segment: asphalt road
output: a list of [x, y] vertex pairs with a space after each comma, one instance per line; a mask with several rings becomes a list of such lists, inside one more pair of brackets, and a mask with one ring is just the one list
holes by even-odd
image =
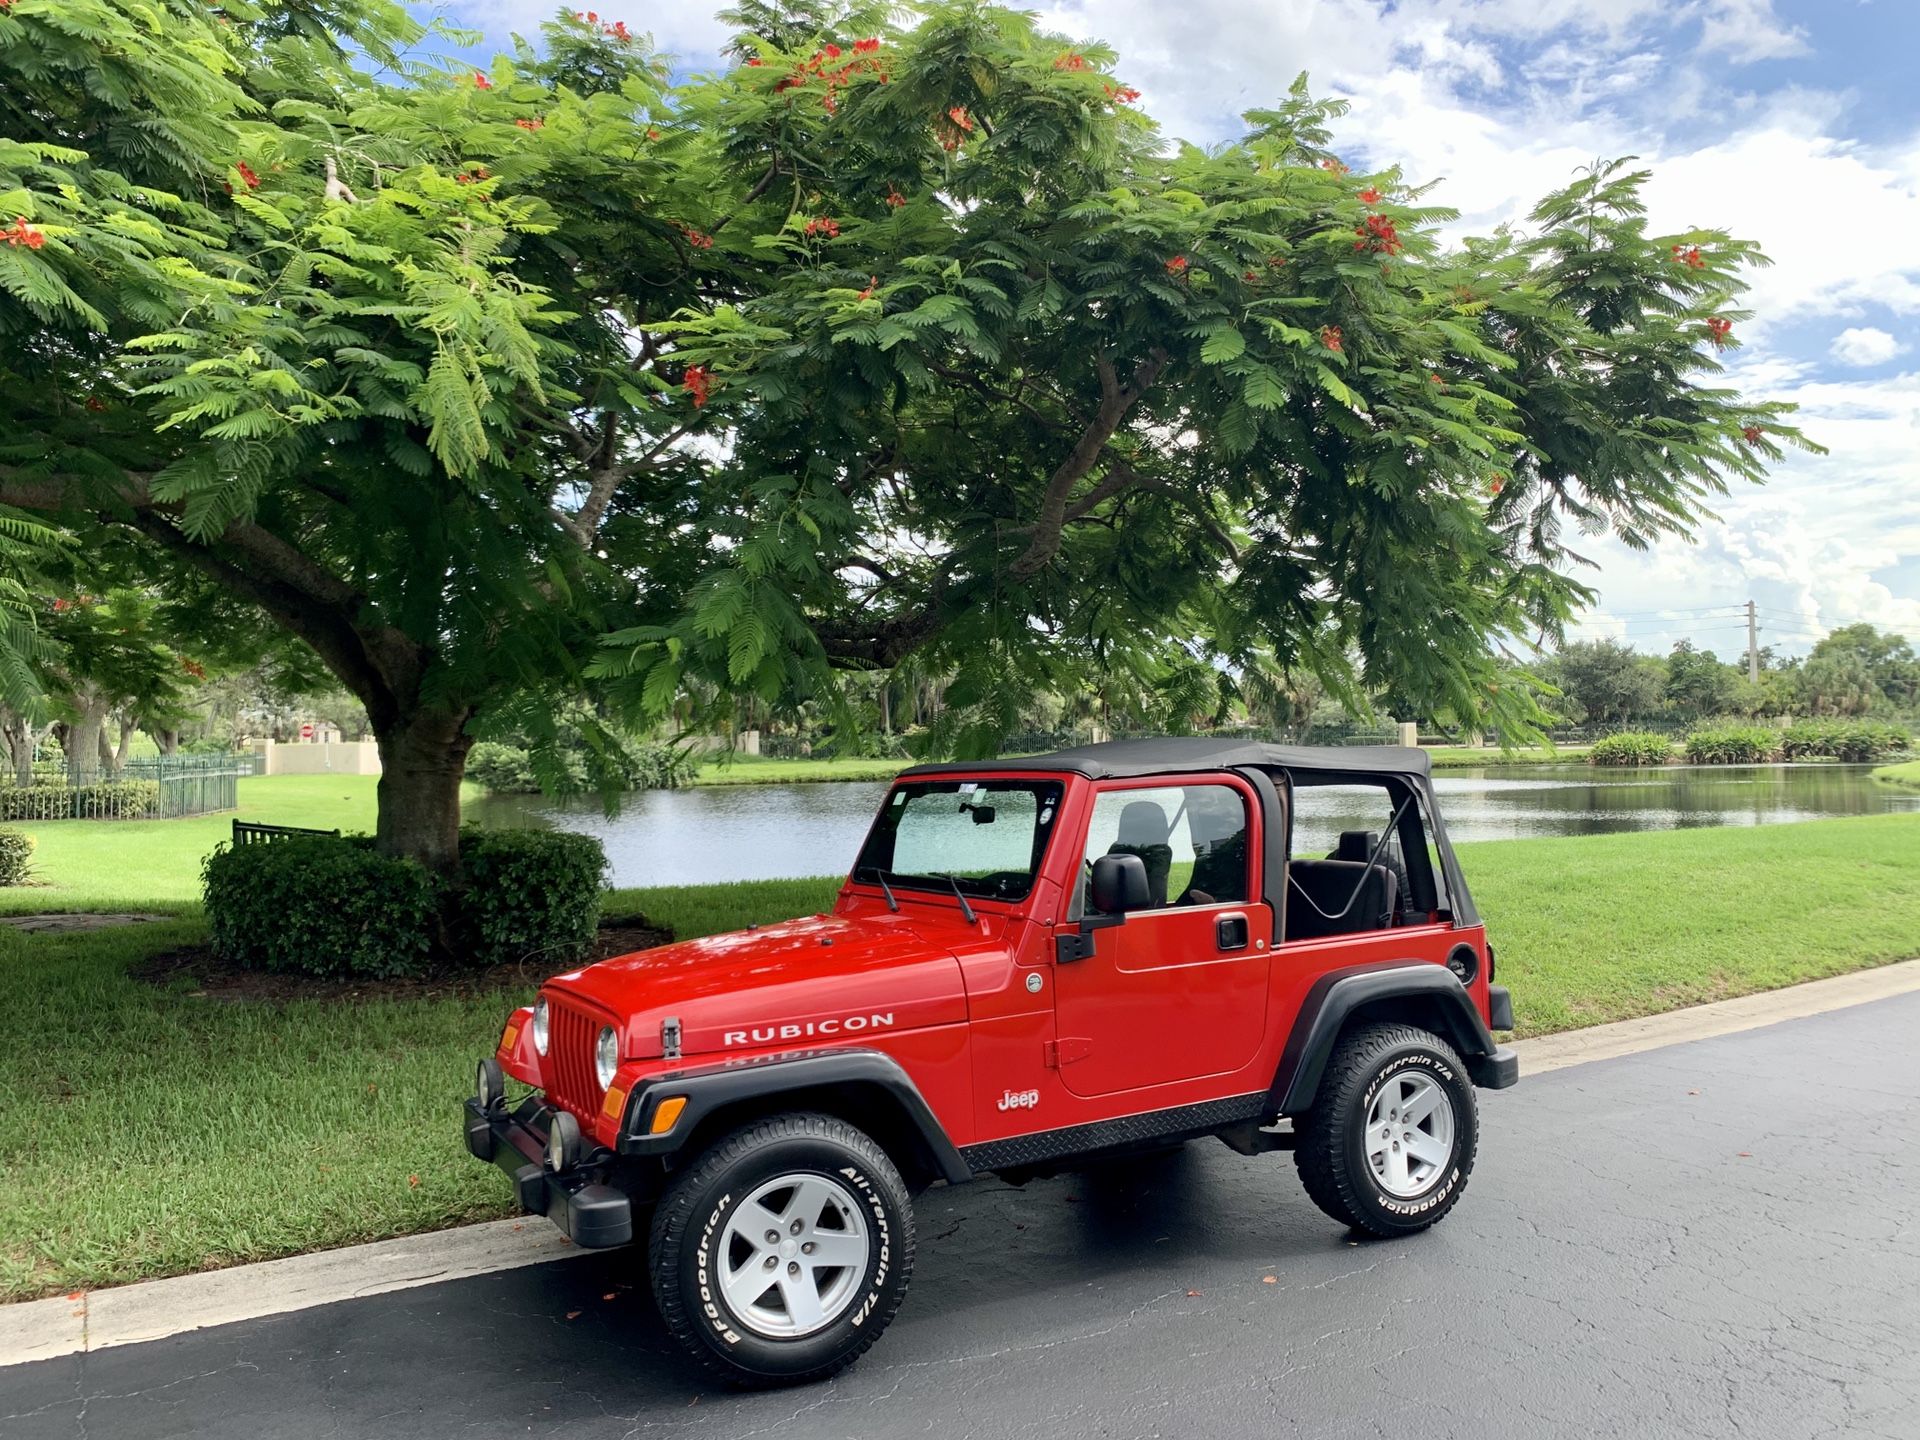
[[1408, 1241], [1355, 1243], [1309, 1206], [1284, 1155], [1248, 1161], [1209, 1141], [1141, 1170], [1073, 1175], [1017, 1190], [991, 1183], [923, 1196], [915, 1285], [893, 1329], [861, 1364], [832, 1384], [746, 1397], [711, 1389], [666, 1342], [631, 1257], [589, 1257], [0, 1371], [0, 1437], [325, 1437], [329, 1436], [818, 1437], [1453, 1436], [1920, 1437], [1920, 994], [1549, 1074], [1483, 1100], [1483, 1157], [1458, 1210], [1434, 1231]]

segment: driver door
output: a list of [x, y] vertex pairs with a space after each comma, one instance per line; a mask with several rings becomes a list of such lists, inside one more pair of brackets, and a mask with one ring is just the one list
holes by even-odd
[[1083, 844], [1080, 887], [1072, 918], [1076, 923], [1088, 903], [1086, 879], [1093, 860], [1108, 853], [1138, 854], [1146, 866], [1153, 905], [1096, 932], [1095, 954], [1056, 966], [1056, 1017], [1062, 1082], [1075, 1095], [1090, 1097], [1238, 1071], [1252, 1061], [1264, 1035], [1272, 916], [1265, 902], [1250, 902], [1260, 841], [1257, 799], [1243, 783], [1220, 777], [1188, 783], [1107, 782], [1098, 787]]

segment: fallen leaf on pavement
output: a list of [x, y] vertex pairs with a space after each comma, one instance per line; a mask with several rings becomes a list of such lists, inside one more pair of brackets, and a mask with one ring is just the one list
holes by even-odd
[[576, 1319], [583, 1312], [576, 1310], [565, 1313], [565, 1318], [569, 1321]]
[[1262, 1283], [1271, 1285], [1277, 1283], [1277, 1277], [1272, 1275], [1266, 1275], [1262, 1277]]
[[1188, 1298], [1199, 1298], [1204, 1293], [1196, 1289], [1189, 1289], [1185, 1292]]

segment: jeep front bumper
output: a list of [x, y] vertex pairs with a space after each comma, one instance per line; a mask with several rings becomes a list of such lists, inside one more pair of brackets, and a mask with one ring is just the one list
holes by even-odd
[[627, 1193], [601, 1181], [599, 1169], [589, 1161], [557, 1173], [547, 1168], [545, 1161], [551, 1112], [539, 1096], [530, 1096], [510, 1111], [503, 1102], [485, 1109], [477, 1097], [469, 1097], [465, 1102], [465, 1146], [475, 1158], [495, 1164], [513, 1183], [517, 1202], [524, 1212], [545, 1215], [576, 1244], [590, 1249], [623, 1245], [633, 1238], [633, 1205]]

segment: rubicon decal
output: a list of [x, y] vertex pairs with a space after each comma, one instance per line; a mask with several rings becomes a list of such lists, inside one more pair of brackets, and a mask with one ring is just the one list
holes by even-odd
[[892, 1027], [895, 1023], [894, 1012], [874, 1012], [807, 1022], [790, 1023], [723, 1032], [723, 1045], [731, 1047], [823, 1036], [857, 1033]]

